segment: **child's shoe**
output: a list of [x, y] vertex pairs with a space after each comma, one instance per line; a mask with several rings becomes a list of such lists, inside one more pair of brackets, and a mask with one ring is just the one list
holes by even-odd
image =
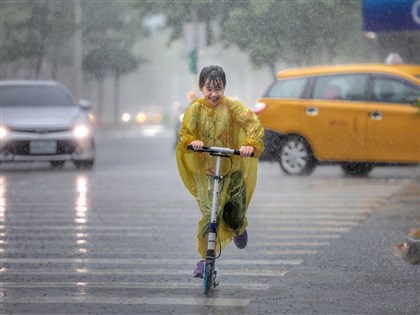
[[203, 278], [204, 271], [205, 265], [205, 260], [200, 260], [197, 264], [195, 268], [193, 273], [193, 277], [202, 278]]
[[244, 230], [243, 234], [236, 236], [233, 239], [235, 244], [237, 248], [242, 249], [243, 249], [247, 246], [248, 234], [247, 236], [247, 231], [245, 228], [245, 232]]

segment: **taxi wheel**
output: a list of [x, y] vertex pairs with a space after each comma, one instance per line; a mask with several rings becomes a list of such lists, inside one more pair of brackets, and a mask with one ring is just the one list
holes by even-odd
[[373, 165], [368, 163], [342, 163], [341, 166], [345, 174], [351, 176], [367, 176], [369, 172], [373, 169]]
[[286, 174], [291, 175], [310, 175], [315, 168], [316, 164], [316, 160], [312, 152], [311, 148], [309, 144], [306, 140], [299, 136], [295, 135], [291, 135], [286, 137], [282, 142], [281, 146], [279, 159], [280, 165], [282, 169]]

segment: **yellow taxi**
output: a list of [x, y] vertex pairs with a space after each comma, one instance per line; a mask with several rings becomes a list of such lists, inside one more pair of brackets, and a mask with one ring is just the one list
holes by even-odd
[[351, 64], [310, 67], [284, 70], [279, 72], [275, 81], [268, 89], [263, 98], [259, 99], [255, 110], [266, 130], [265, 141], [266, 148], [261, 160], [278, 161], [284, 172], [291, 175], [309, 175], [318, 164], [340, 164], [345, 173], [353, 175], [367, 175], [374, 166], [396, 164], [413, 164], [420, 163], [420, 108], [414, 104], [420, 96], [420, 65], [402, 64]]

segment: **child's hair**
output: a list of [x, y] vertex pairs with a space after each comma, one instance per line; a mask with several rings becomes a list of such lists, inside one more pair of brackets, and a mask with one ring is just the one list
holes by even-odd
[[199, 89], [203, 88], [206, 82], [215, 84], [219, 85], [221, 81], [222, 84], [223, 82], [223, 87], [226, 87], [226, 76], [224, 70], [219, 66], [214, 65], [210, 65], [205, 67], [201, 70], [199, 77]]

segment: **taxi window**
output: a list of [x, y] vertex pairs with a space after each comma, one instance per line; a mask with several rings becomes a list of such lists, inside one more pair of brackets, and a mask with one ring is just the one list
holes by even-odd
[[373, 101], [387, 103], [398, 103], [409, 104], [418, 97], [420, 96], [420, 87], [405, 80], [393, 77], [382, 76], [380, 77], [374, 77], [372, 84], [372, 97]]
[[344, 75], [329, 75], [321, 76], [317, 77], [314, 88], [313, 93], [313, 99], [336, 100], [363, 101], [367, 99], [366, 94], [366, 88], [368, 80], [368, 74], [346, 74]]
[[272, 98], [301, 98], [306, 85], [309, 78], [298, 78], [296, 79], [285, 79], [276, 81], [269, 89], [265, 95], [265, 97]]

